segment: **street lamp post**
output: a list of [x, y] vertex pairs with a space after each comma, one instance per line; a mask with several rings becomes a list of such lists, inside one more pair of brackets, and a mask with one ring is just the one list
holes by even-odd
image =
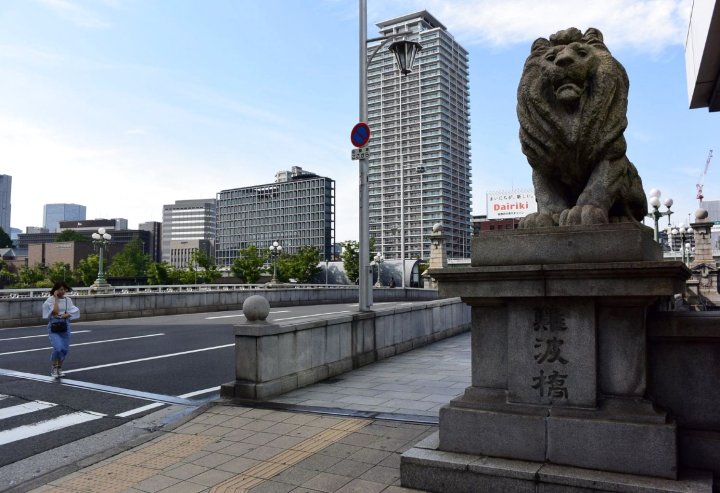
[[269, 248], [270, 254], [272, 258], [273, 262], [273, 276], [271, 282], [273, 284], [278, 284], [277, 273], [277, 259], [282, 251], [282, 246], [275, 240]]
[[[691, 245], [690, 241], [695, 231], [689, 226], [686, 228], [684, 224], [680, 223], [677, 228], [672, 230], [674, 235], [680, 234], [681, 244], [681, 249], [682, 259], [683, 263], [690, 263]], [[687, 253], [687, 262], [686, 259], [686, 251]]]
[[91, 289], [98, 291], [102, 290], [106, 290], [112, 287], [106, 282], [103, 264], [104, 260], [104, 252], [111, 239], [111, 235], [108, 232], [107, 234], [105, 228], [100, 227], [97, 232], [92, 234], [93, 244], [99, 249], [99, 259], [98, 274], [97, 278], [91, 287]]
[[[359, 311], [369, 311], [372, 304], [372, 267], [369, 263], [370, 244], [369, 239], [369, 206], [368, 173], [369, 168], [367, 158], [360, 158], [359, 163], [359, 193], [360, 197], [359, 216]], [[359, 122], [367, 122], [367, 70], [368, 66], [379, 49], [391, 40], [405, 37], [408, 33], [400, 33], [369, 39], [367, 37], [367, 0], [359, 0]], [[412, 71], [415, 57], [421, 47], [419, 43], [401, 39], [392, 43], [389, 48], [394, 54], [401, 73], [406, 74]], [[367, 51], [368, 42], [382, 41], [369, 57]]]
[[380, 288], [378, 287], [382, 287], [381, 278], [381, 265], [384, 261], [384, 256], [380, 253], [376, 253], [374, 257], [374, 262], [377, 267], [377, 280], [374, 286]]
[[650, 198], [649, 203], [654, 210], [647, 215], [653, 218], [654, 222], [655, 241], [659, 243], [659, 219], [664, 216], [668, 216], [668, 224], [670, 224], [670, 216], [674, 213], [670, 210], [674, 200], [671, 198], [666, 199], [663, 203], [667, 210], [662, 213], [659, 209], [661, 203], [660, 201], [661, 191], [657, 189], [652, 189], [649, 194]]

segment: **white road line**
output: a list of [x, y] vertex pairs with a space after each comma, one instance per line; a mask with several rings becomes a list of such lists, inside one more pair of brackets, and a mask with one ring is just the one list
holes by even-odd
[[343, 311], [333, 312], [314, 314], [310, 315], [300, 316], [285, 318], [273, 319], [272, 322], [288, 320], [307, 318], [327, 315], [331, 315], [345, 313], [350, 313], [350, 310], [345, 310]]
[[[37, 338], [44, 337], [48, 337], [48, 333], [44, 333], [44, 334], [29, 336], [18, 337], [12, 338], [8, 338], [0, 339], [0, 341], [7, 341], [24, 339]], [[92, 332], [89, 330], [74, 330], [73, 329], [72, 334], [76, 334]]]
[[107, 364], [70, 370], [63, 370], [63, 374], [68, 374], [77, 372], [97, 369], [109, 367], [129, 364], [146, 361], [166, 358], [183, 355], [212, 350], [231, 347], [235, 347], [235, 343], [222, 345], [187, 351], [156, 356], [131, 360], [123, 361]]
[[57, 404], [41, 401], [34, 401], [18, 405], [4, 408], [0, 408], [0, 420], [33, 412], [53, 407], [57, 405]]
[[[130, 340], [152, 337], [162, 336], [166, 334], [163, 333], [156, 333], [158, 334], [153, 334], [123, 338], [114, 339], [98, 341], [82, 343], [73, 343], [72, 346], [73, 347], [88, 345], [101, 344], [110, 342], [114, 342]], [[44, 351], [51, 350], [53, 347], [45, 347], [33, 349], [16, 351], [0, 353], [0, 356], [24, 353], [38, 351]]]
[[[118, 417], [126, 417], [141, 413], [147, 410], [154, 409], [166, 405], [165, 403], [155, 403], [133, 409], [116, 415]], [[192, 392], [178, 396], [182, 398], [188, 398], [193, 397], [199, 395], [205, 394], [219, 390], [219, 386]]]
[[54, 419], [43, 421], [29, 425], [20, 426], [6, 431], [0, 431], [0, 445], [4, 445], [10, 443], [20, 440], [32, 437], [78, 424], [99, 419], [105, 416], [104, 414], [89, 412], [77, 412], [65, 415]]
[[[215, 316], [204, 318], [207, 320], [215, 319], [230, 318], [239, 317], [243, 317], [246, 315], [242, 314], [235, 314], [231, 315]], [[270, 314], [281, 313], [287, 313], [291, 311], [289, 310], [284, 310], [282, 311], [271, 311]]]

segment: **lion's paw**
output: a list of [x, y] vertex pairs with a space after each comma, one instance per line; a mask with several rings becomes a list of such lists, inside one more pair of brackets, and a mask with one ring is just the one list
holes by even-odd
[[559, 226], [582, 225], [605, 224], [609, 223], [607, 212], [600, 208], [593, 205], [577, 205], [572, 208], [564, 210], [560, 215], [559, 222]]
[[545, 213], [533, 213], [526, 216], [519, 221], [518, 229], [531, 229], [551, 227], [558, 225], [553, 219], [552, 215]]

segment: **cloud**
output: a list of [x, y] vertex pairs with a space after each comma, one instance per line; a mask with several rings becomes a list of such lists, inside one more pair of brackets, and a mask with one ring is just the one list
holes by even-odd
[[83, 7], [69, 0], [38, 0], [40, 3], [61, 17], [75, 24], [80, 27], [92, 29], [105, 29], [110, 28], [112, 24], [102, 19], [94, 13]]
[[[612, 40], [611, 47], [615, 49], [627, 47], [639, 52], [655, 54], [670, 46], [684, 44], [692, 0], [605, 0], [601, 2], [570, 0], [508, 0], [501, 2], [494, 0], [424, 0], [413, 2], [417, 10], [425, 9], [438, 18], [461, 43], [468, 45], [485, 44], [502, 47], [528, 42], [540, 37], [545, 37], [567, 27], [577, 27], [582, 30], [592, 27], [600, 29], [608, 40]], [[383, 11], [391, 18], [399, 12], [408, 10], [408, 1], [392, 0], [386, 2]]]

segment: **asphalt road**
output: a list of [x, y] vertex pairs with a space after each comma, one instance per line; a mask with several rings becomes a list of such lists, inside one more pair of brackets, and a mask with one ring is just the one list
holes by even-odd
[[[51, 350], [45, 326], [0, 329], [0, 467], [120, 425], [170, 404], [192, 407], [219, 396], [219, 385], [234, 380], [234, 324], [244, 320], [241, 310], [223, 312], [87, 322], [80, 320], [73, 323], [71, 349], [63, 367], [66, 376], [58, 381], [49, 377]], [[317, 316], [357, 312], [357, 304], [273, 308], [267, 321], [306, 320]], [[395, 303], [378, 303], [376, 308], [389, 307]]]

